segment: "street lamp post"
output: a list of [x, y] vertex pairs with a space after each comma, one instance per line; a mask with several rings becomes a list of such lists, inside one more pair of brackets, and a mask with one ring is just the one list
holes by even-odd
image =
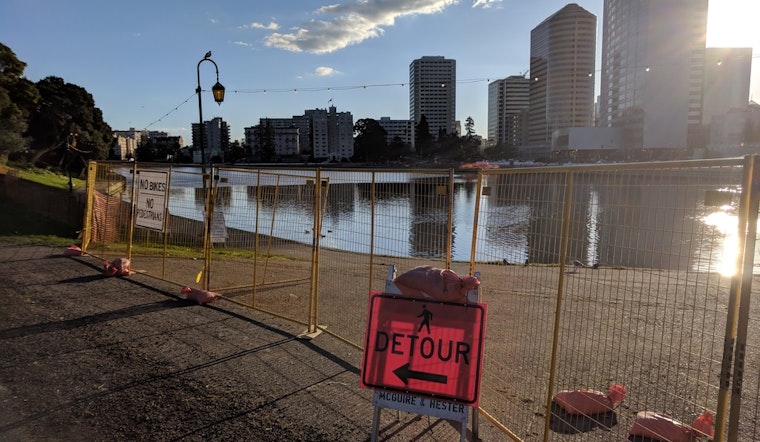
[[77, 134], [73, 133], [69, 133], [67, 137], [66, 146], [66, 160], [68, 172], [68, 185], [70, 192], [73, 192], [73, 187], [71, 166], [72, 156], [72, 150], [76, 147], [77, 141]]
[[224, 99], [225, 90], [224, 86], [220, 84], [218, 67], [215, 62], [211, 59], [211, 53], [210, 51], [205, 54], [204, 58], [199, 61], [197, 65], [197, 87], [196, 92], [198, 96], [199, 112], [199, 139], [201, 151], [201, 163], [205, 166], [205, 145], [204, 126], [202, 110], [202, 103], [200, 79], [200, 66], [202, 62], [207, 61], [211, 62], [214, 66], [216, 71], [216, 82], [212, 87], [212, 91], [215, 101], [220, 105]]
[[202, 110], [202, 103], [200, 79], [200, 65], [205, 61], [211, 62], [215, 68], [217, 81], [212, 87], [212, 91], [215, 101], [220, 105], [224, 98], [225, 88], [219, 82], [219, 76], [218, 67], [212, 59], [210, 50], [197, 64], [197, 87], [196, 92], [198, 96], [199, 110], [199, 137], [201, 152], [202, 182], [205, 198], [205, 215], [206, 217], [204, 229], [204, 266], [202, 270], [203, 276], [203, 288], [208, 290], [209, 286], [210, 251], [211, 245], [210, 233], [211, 233], [213, 214], [213, 206], [211, 179], [207, 187], [204, 124]]

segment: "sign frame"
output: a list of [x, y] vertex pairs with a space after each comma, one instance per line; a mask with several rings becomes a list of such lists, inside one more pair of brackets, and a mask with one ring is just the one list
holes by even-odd
[[137, 170], [135, 179], [136, 179], [137, 194], [135, 201], [135, 215], [134, 222], [135, 226], [157, 231], [164, 232], [166, 228], [166, 205], [168, 200], [169, 184], [169, 173], [166, 171], [155, 171]]
[[[465, 404], [476, 407], [480, 398], [480, 382], [484, 349], [486, 305], [475, 302], [465, 304], [424, 299], [375, 292], [370, 294], [360, 383], [362, 387], [402, 393], [445, 401]], [[427, 325], [423, 314], [426, 309], [431, 316]], [[436, 342], [440, 348], [435, 349]]]

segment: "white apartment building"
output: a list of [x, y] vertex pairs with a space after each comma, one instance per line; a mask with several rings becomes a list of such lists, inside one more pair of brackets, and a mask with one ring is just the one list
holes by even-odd
[[386, 132], [386, 142], [390, 143], [397, 138], [409, 146], [413, 146], [413, 125], [411, 120], [395, 120], [388, 117], [381, 117], [377, 122]]
[[275, 147], [274, 152], [276, 156], [291, 156], [301, 154], [300, 134], [300, 130], [295, 124], [293, 118], [260, 118], [259, 125], [251, 127], [244, 128], [244, 141], [245, 145], [253, 149], [260, 148], [260, 143], [261, 131], [268, 126], [272, 130], [273, 142]]
[[353, 133], [353, 118], [351, 112], [338, 112], [333, 105], [328, 109], [320, 109], [306, 110], [304, 115], [290, 118], [261, 118], [257, 126], [244, 128], [245, 145], [254, 149], [259, 148], [259, 131], [268, 124], [273, 130], [275, 149], [275, 154], [279, 156], [289, 156], [311, 154], [316, 160], [338, 160], [351, 158], [354, 152]]
[[511, 76], [504, 79], [496, 80], [488, 84], [488, 122], [487, 137], [490, 143], [513, 147], [519, 147], [524, 142], [524, 112], [529, 108], [529, 95], [530, 79], [520, 76]]
[[446, 59], [442, 56], [424, 56], [411, 62], [409, 69], [409, 93], [410, 117], [413, 127], [417, 125], [424, 114], [426, 118], [432, 139], [437, 139], [441, 129], [448, 134], [457, 134], [455, 121], [456, 105], [456, 61], [452, 59]]
[[311, 128], [310, 132], [313, 152], [313, 158], [318, 159], [335, 160], [350, 159], [354, 154], [353, 125], [353, 115], [349, 112], [337, 112], [336, 107], [332, 106], [328, 109], [315, 109], [305, 111], [305, 116], [309, 119]]
[[204, 158], [207, 163], [215, 158], [223, 160], [225, 152], [229, 149], [230, 139], [230, 132], [228, 124], [221, 117], [216, 117], [209, 121], [204, 121], [203, 133], [204, 145], [203, 159], [201, 153], [201, 142], [200, 126], [197, 122], [192, 124], [193, 155], [193, 162], [200, 163]]
[[551, 146], [552, 134], [555, 130], [574, 127], [587, 127], [593, 125], [594, 100], [594, 79], [596, 48], [596, 16], [576, 4], [572, 3], [567, 5], [535, 27], [531, 32], [529, 107], [528, 116], [528, 145], [543, 148]]
[[136, 151], [143, 139], [149, 137], [148, 131], [142, 130], [137, 130], [133, 127], [128, 130], [117, 130], [113, 131], [114, 141], [112, 148], [113, 155], [115, 159], [122, 160], [129, 158], [134, 158]]

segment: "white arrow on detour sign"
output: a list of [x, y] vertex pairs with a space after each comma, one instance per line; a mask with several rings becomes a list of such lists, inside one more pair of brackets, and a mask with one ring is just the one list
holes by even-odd
[[361, 385], [366, 388], [404, 392], [435, 398], [460, 402], [473, 406], [479, 402], [486, 312], [486, 305], [478, 303], [460, 304], [407, 298], [396, 295], [375, 293], [370, 295], [361, 378]]

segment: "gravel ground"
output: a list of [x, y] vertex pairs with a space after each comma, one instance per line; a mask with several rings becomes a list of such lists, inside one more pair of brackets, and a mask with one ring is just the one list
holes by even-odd
[[[359, 388], [361, 352], [325, 334], [311, 340], [298, 339], [304, 327], [222, 301], [203, 307], [180, 298], [178, 287], [141, 275], [108, 278], [102, 274], [100, 261], [90, 257], [65, 258], [59, 250], [43, 246], [0, 246], [0, 282], [3, 307], [0, 316], [0, 441], [141, 440], [370, 441], [373, 411], [370, 390]], [[379, 441], [458, 441], [459, 424], [424, 416], [386, 411], [381, 414]], [[481, 417], [478, 438], [467, 429], [467, 440], [510, 440]]]

